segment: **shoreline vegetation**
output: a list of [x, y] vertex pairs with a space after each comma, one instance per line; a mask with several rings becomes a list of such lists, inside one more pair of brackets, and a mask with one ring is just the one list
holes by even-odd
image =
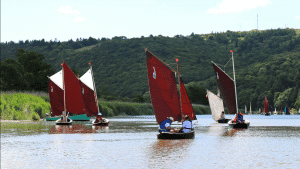
[[[5, 122], [2, 120], [17, 120], [38, 121], [45, 118], [46, 114], [51, 112], [50, 100], [47, 92], [33, 91], [1, 91], [0, 107], [1, 115], [1, 122]], [[100, 98], [98, 102], [100, 111], [104, 117], [114, 117], [148, 115], [154, 115], [153, 109], [151, 103], [139, 103], [135, 102], [113, 101], [106, 101]], [[203, 105], [199, 105], [193, 104], [193, 108], [196, 115], [210, 114], [210, 107]]]

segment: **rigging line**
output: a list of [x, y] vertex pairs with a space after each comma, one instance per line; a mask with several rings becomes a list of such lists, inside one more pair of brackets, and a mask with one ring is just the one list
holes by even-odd
[[224, 66], [224, 71], [225, 73], [225, 69], [226, 65], [230, 62], [231, 59], [232, 61], [232, 58], [230, 59], [229, 60]]

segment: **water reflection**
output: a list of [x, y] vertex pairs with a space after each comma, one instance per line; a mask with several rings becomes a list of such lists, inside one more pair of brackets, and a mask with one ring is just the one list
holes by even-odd
[[[170, 168], [170, 164], [172, 164], [181, 162], [180, 160], [184, 159], [187, 154], [189, 154], [190, 147], [194, 141], [194, 139], [184, 139], [180, 140], [157, 140], [153, 143], [150, 145], [148, 154], [149, 154], [148, 158], [149, 164], [148, 168]], [[155, 166], [158, 165], [160, 166]]]
[[226, 131], [225, 131], [223, 135], [224, 136], [234, 136], [238, 130], [236, 129], [230, 129]]
[[233, 128], [229, 129], [228, 130], [224, 132], [223, 136], [233, 136], [237, 134], [239, 131], [242, 135], [246, 136], [249, 136], [249, 129], [242, 128], [238, 129], [231, 129]]
[[71, 125], [53, 125], [50, 129], [49, 134], [74, 134], [78, 133], [82, 134], [87, 133], [95, 133], [104, 132], [108, 132], [109, 127], [107, 126], [88, 126], [84, 124], [73, 124]]

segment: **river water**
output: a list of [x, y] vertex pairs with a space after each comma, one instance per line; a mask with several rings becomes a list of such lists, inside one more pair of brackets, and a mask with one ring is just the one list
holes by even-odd
[[244, 118], [250, 121], [250, 126], [248, 129], [236, 130], [229, 128], [227, 124], [219, 124], [213, 121], [211, 115], [197, 115], [198, 121], [194, 126], [196, 132], [195, 139], [187, 140], [157, 140], [157, 130], [158, 126], [155, 120], [154, 116], [143, 116], [128, 118], [110, 119], [110, 123], [109, 127], [94, 127], [88, 122], [75, 122], [70, 126], [55, 126], [55, 122], [43, 122], [49, 125], [49, 130], [29, 134], [17, 132], [1, 132], [1, 168], [106, 168], [223, 168], [300, 168], [300, 115], [274, 115], [270, 116], [254, 115], [245, 115]]

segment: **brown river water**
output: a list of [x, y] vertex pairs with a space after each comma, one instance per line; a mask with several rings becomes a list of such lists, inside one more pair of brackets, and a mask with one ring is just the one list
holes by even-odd
[[[245, 115], [244, 118], [250, 121], [250, 125], [249, 129], [237, 130], [229, 128], [227, 124], [219, 124], [213, 121], [211, 115], [197, 115], [198, 121], [194, 126], [196, 132], [195, 139], [187, 140], [157, 140], [157, 131], [158, 125], [155, 120], [154, 116], [142, 116], [127, 118], [118, 118], [110, 119], [110, 123], [109, 127], [93, 127], [90, 122], [73, 122], [72, 126], [56, 126], [54, 122], [42, 122], [49, 127], [43, 131], [35, 132], [17, 132], [12, 129], [1, 133], [1, 168], [34, 168], [106, 168], [181, 168], [287, 168], [300, 169], [300, 115], [274, 115], [270, 116], [254, 115]], [[173, 125], [173, 127], [182, 127], [179, 125]]]

